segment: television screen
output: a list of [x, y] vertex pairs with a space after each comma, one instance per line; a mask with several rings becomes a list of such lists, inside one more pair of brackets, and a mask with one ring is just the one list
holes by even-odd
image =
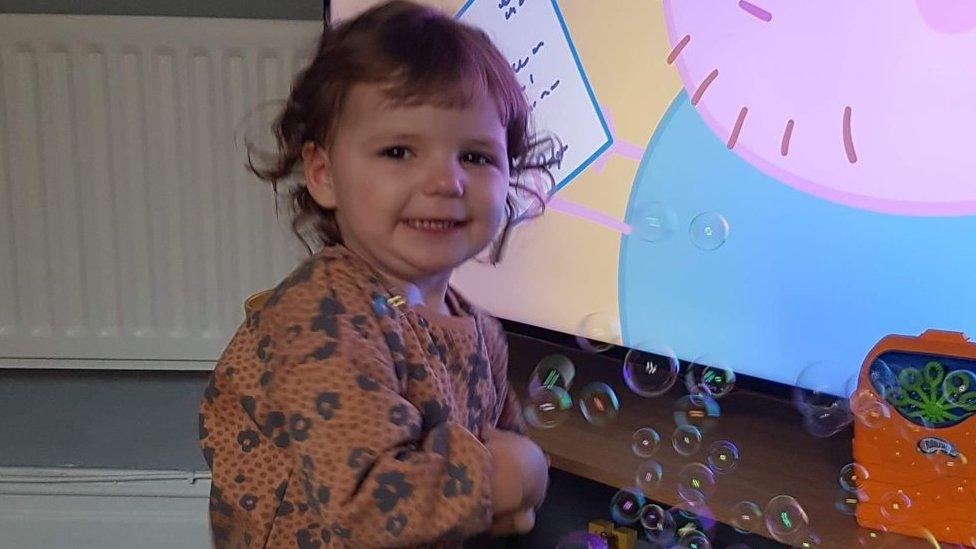
[[887, 334], [920, 335], [926, 328], [976, 333], [976, 153], [968, 134], [976, 124], [976, 80], [963, 67], [976, 51], [976, 9], [900, 1], [880, 10], [848, 1], [813, 2], [677, 0], [626, 2], [483, 0], [440, 2], [461, 20], [483, 28], [507, 56], [525, 88], [538, 128], [560, 136], [555, 192], [544, 216], [518, 229], [502, 262], [496, 268], [473, 262], [461, 269], [453, 281], [464, 293], [503, 318], [650, 351], [669, 348], [682, 360], [720, 363], [740, 374], [844, 394], [872, 346]]

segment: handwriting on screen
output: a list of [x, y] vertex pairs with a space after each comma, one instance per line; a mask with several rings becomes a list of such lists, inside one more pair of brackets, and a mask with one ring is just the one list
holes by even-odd
[[609, 144], [610, 137], [591, 92], [556, 3], [549, 0], [471, 0], [459, 13], [458, 18], [485, 31], [508, 60], [527, 99], [532, 112], [535, 132], [552, 134], [558, 138], [558, 144], [539, 152], [533, 163], [552, 161], [553, 173], [558, 188], [564, 185], [591, 162], [598, 152]]
[[539, 54], [545, 45], [545, 41], [539, 41], [531, 50], [531, 54], [517, 60], [512, 66], [522, 85], [522, 90], [526, 92], [531, 102], [531, 108], [534, 110], [538, 103], [554, 93], [561, 81], [556, 77], [549, 85], [542, 83], [542, 90], [536, 99], [532, 88], [537, 87], [534, 76], [531, 70], [527, 70], [528, 77], [524, 77], [523, 69], [527, 69], [533, 57]]
[[510, 19], [518, 12], [518, 8], [524, 5], [525, 0], [518, 0], [517, 6], [515, 6], [515, 0], [501, 0], [498, 5], [498, 9], [503, 11], [506, 20]]

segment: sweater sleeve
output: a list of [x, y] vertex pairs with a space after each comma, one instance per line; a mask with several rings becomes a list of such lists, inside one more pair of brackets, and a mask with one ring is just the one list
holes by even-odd
[[254, 347], [250, 332], [246, 326], [242, 326], [231, 341], [211, 375], [200, 406], [199, 425], [200, 445], [207, 464], [213, 474], [210, 498], [210, 523], [214, 547], [221, 549], [252, 547], [264, 547], [280, 502], [272, 495], [274, 488], [262, 490], [263, 485], [275, 482], [276, 477], [286, 477], [291, 466], [273, 444], [261, 436], [262, 425], [246, 412], [241, 403], [251, 402], [241, 397], [256, 394], [256, 390], [243, 382], [251, 372], [250, 361], [243, 358], [245, 348], [250, 352]]
[[524, 435], [526, 429], [520, 403], [508, 377], [509, 350], [506, 336], [502, 325], [496, 318], [485, 315], [484, 329], [486, 344], [494, 382], [497, 394], [496, 428], [511, 431]]
[[[420, 409], [403, 396], [406, 374], [402, 364], [394, 364], [388, 348], [402, 344], [394, 332], [363, 338], [362, 318], [350, 314], [329, 312], [340, 308], [322, 304], [314, 319], [287, 318], [287, 313], [261, 327], [266, 354], [281, 354], [265, 393], [266, 409], [257, 411], [259, 424], [276, 426], [266, 433], [285, 451], [304, 491], [294, 498], [305, 502], [318, 519], [345, 543], [357, 546], [400, 546], [467, 537], [487, 529], [491, 521], [491, 454], [466, 427], [449, 421], [446, 405], [433, 401], [424, 402]], [[289, 328], [298, 325], [311, 326], [301, 343], [289, 339]]]

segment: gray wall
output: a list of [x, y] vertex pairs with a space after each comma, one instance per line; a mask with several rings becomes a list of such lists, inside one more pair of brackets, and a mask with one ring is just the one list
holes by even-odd
[[0, 466], [24, 466], [47, 467], [74, 466], [97, 468], [205, 470], [206, 465], [197, 446], [198, 430], [197, 408], [209, 376], [208, 372], [84, 371], [80, 370], [0, 370], [0, 453]]
[[322, 16], [322, 0], [276, 0], [260, 2], [237, 0], [173, 0], [169, 1], [151, 0], [0, 0], [0, 13], [86, 14], [97, 15], [136, 15], [159, 16], [276, 19], [321, 20]]
[[[70, 466], [108, 468], [205, 470], [206, 466], [197, 447], [198, 422], [197, 407], [207, 380], [207, 372], [84, 371], [74, 370], [0, 370], [0, 466]], [[275, 0], [268, 2], [249, 2], [224, 0], [0, 0], [0, 13], [37, 13], [206, 17], [318, 20], [322, 17], [322, 0]]]

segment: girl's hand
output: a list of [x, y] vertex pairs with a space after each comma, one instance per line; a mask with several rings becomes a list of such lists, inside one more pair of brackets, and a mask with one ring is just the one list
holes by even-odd
[[528, 507], [500, 516], [494, 517], [489, 533], [493, 536], [504, 536], [516, 534], [525, 534], [531, 531], [534, 526], [535, 520], [535, 509]]
[[493, 460], [492, 486], [493, 500], [493, 514], [498, 518], [517, 511], [536, 508], [544, 500], [548, 482], [548, 461], [539, 447], [530, 438], [508, 431], [489, 428], [483, 432], [487, 447], [492, 454]]

